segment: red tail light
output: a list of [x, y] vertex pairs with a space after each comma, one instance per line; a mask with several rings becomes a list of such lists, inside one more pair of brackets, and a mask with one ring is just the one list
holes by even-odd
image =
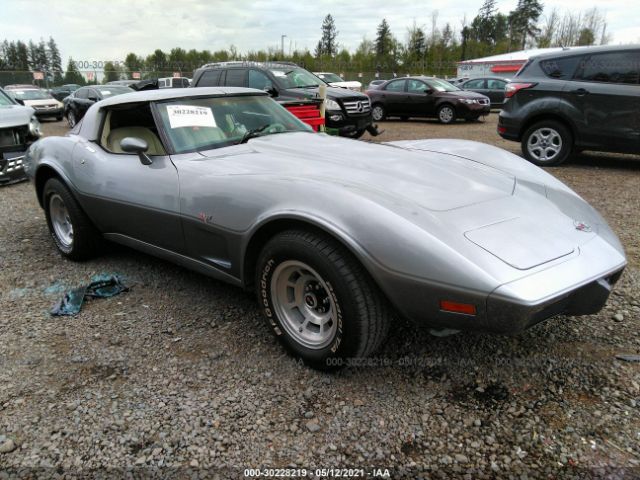
[[512, 83], [508, 83], [505, 87], [505, 97], [510, 98], [515, 95], [518, 91], [530, 88], [536, 85], [535, 83], [520, 83], [514, 82]]

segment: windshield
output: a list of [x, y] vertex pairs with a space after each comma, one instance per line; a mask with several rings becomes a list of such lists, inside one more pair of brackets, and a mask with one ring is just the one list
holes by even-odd
[[428, 79], [426, 82], [430, 87], [439, 92], [447, 92], [460, 91], [459, 88], [444, 80], [438, 79]]
[[53, 97], [50, 94], [42, 90], [34, 89], [27, 89], [25, 90], [12, 90], [11, 93], [14, 97], [23, 100], [34, 100], [49, 99]]
[[341, 77], [336, 74], [330, 73], [321, 73], [317, 76], [326, 82], [332, 83], [335, 82], [342, 82], [344, 81]]
[[255, 136], [289, 132], [309, 132], [311, 128], [291, 114], [283, 107], [267, 96], [241, 96], [233, 97], [185, 98], [156, 104], [162, 126], [168, 137], [175, 153], [183, 153], [207, 150], [242, 143], [252, 132]]
[[295, 88], [315, 87], [326, 84], [322, 80], [305, 69], [297, 67], [273, 68], [270, 70], [278, 80], [282, 87], [286, 89]]
[[107, 86], [98, 88], [103, 98], [107, 98], [109, 97], [126, 93], [134, 92], [134, 90], [128, 87], [118, 86]]
[[13, 105], [16, 103], [2, 90], [0, 90], [0, 106]]

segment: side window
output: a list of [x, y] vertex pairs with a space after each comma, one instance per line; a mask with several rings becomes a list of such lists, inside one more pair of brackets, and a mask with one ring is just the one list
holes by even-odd
[[197, 85], [199, 87], [210, 87], [219, 85], [219, 81], [222, 71], [223, 70], [210, 70], [204, 72], [200, 78]]
[[246, 69], [228, 69], [226, 76], [225, 86], [246, 87], [246, 73], [247, 73]]
[[413, 79], [407, 81], [407, 89], [408, 93], [417, 94], [424, 94], [425, 92], [429, 87], [423, 82], [418, 80], [413, 80]]
[[489, 79], [488, 81], [487, 79], [487, 89], [492, 90], [504, 90], [506, 83], [505, 81], [497, 80], [493, 79]]
[[270, 88], [273, 86], [271, 81], [263, 72], [256, 70], [250, 69], [248, 77], [248, 84], [249, 88], [253, 88], [263, 90], [266, 88]]
[[88, 89], [82, 88], [78, 90], [77, 90], [74, 95], [76, 98], [83, 99], [87, 99], [88, 95]]
[[640, 69], [640, 52], [636, 51], [626, 52], [599, 54], [584, 57], [579, 66], [575, 76], [575, 80], [622, 84], [631, 84], [636, 85], [639, 83]]
[[482, 79], [478, 79], [474, 80], [471, 80], [465, 83], [464, 86], [465, 89], [483, 89], [485, 88], [484, 83], [486, 82]]
[[406, 80], [394, 80], [396, 81], [389, 82], [384, 89], [385, 90], [391, 92], [403, 92], [405, 88], [405, 86]]
[[540, 66], [544, 73], [549, 77], [556, 79], [561, 79], [566, 80], [571, 79], [579, 63], [585, 57], [577, 56], [572, 57], [566, 57], [541, 61]]

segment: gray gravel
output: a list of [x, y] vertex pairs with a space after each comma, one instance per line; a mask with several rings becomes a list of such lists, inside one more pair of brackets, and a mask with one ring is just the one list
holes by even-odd
[[[606, 308], [598, 316], [555, 318], [515, 337], [466, 334], [437, 338], [403, 321], [394, 326], [390, 339], [372, 365], [331, 375], [311, 371], [285, 354], [265, 327], [251, 295], [151, 257], [118, 247], [90, 262], [78, 264], [63, 260], [55, 251], [30, 184], [24, 183], [0, 189], [0, 266], [0, 475], [91, 475], [109, 468], [121, 473], [125, 469], [170, 476], [187, 472], [238, 479], [244, 468], [388, 468], [392, 478], [524, 478], [605, 476], [628, 479], [640, 475], [640, 363], [615, 358], [640, 354], [640, 296], [638, 207], [640, 202], [640, 161], [614, 157], [607, 163], [592, 155], [564, 168], [552, 170], [600, 209], [626, 244], [631, 263]], [[50, 317], [47, 312], [66, 288], [86, 282], [93, 274], [120, 273], [132, 287], [130, 292], [112, 298], [88, 302], [78, 317]], [[431, 123], [423, 123], [420, 137], [430, 136]], [[486, 139], [492, 140], [495, 125], [487, 124]], [[384, 125], [393, 134], [399, 123]]]

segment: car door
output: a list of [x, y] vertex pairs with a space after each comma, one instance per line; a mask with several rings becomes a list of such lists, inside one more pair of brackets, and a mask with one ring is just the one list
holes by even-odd
[[[179, 253], [184, 252], [184, 241], [180, 216], [179, 188], [177, 171], [169, 155], [150, 155], [152, 165], [143, 165], [137, 154], [115, 153], [104, 147], [107, 139], [116, 129], [107, 134], [105, 130], [110, 123], [109, 112], [103, 112], [100, 116], [106, 116], [105, 121], [97, 120], [104, 124], [97, 142], [80, 139], [73, 151], [73, 160], [76, 188], [82, 197], [81, 202], [87, 213], [103, 233], [116, 236], [120, 239], [132, 239]], [[129, 126], [133, 136], [137, 136], [134, 124]]]
[[82, 118], [90, 105], [88, 97], [90, 89], [88, 88], [82, 88], [77, 90], [73, 98], [71, 107], [76, 115], [76, 119], [78, 120]]
[[487, 92], [486, 83], [485, 79], [479, 78], [481, 79], [475, 79], [469, 80], [460, 85], [461, 89], [475, 92], [483, 94], [488, 96]]
[[408, 103], [406, 91], [406, 79], [399, 79], [388, 82], [380, 91], [379, 98], [381, 98], [386, 110], [386, 115], [399, 115], [403, 116], [408, 115]]
[[564, 91], [567, 97], [576, 107], [581, 114], [581, 143], [585, 148], [589, 148], [636, 153], [640, 151], [640, 79], [640, 50], [626, 50], [622, 51], [584, 55], [579, 62], [573, 78], [565, 84]]
[[484, 94], [489, 97], [492, 105], [498, 106], [504, 103], [505, 96], [504, 93], [507, 82], [503, 80], [497, 79], [486, 79], [486, 89]]
[[433, 89], [423, 81], [416, 79], [407, 79], [407, 94], [408, 102], [407, 106], [409, 115], [423, 117], [435, 114], [435, 98], [433, 95]]

